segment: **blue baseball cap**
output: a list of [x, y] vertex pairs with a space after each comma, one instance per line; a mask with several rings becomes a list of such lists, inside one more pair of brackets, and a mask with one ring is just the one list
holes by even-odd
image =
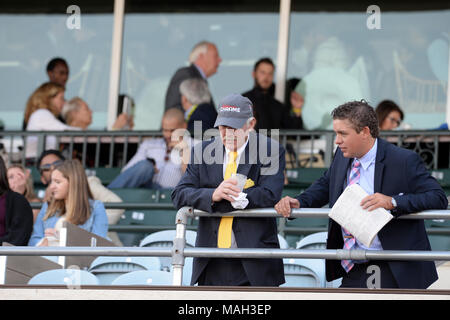
[[214, 127], [223, 126], [227, 126], [236, 129], [242, 128], [249, 118], [253, 117], [253, 105], [250, 99], [239, 94], [231, 94], [223, 98], [219, 105], [217, 118]]

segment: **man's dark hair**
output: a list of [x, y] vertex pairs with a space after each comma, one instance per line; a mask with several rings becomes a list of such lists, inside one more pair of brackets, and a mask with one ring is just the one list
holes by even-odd
[[10, 190], [9, 184], [7, 176], [7, 170], [4, 161], [2, 157], [0, 157], [0, 195], [3, 195], [5, 192]]
[[349, 102], [339, 106], [333, 110], [331, 114], [333, 119], [345, 120], [346, 119], [350, 122], [357, 133], [361, 132], [362, 129], [367, 126], [369, 128], [371, 136], [374, 138], [377, 138], [379, 134], [379, 130], [377, 117], [374, 108], [368, 104], [364, 99], [360, 101], [355, 101]]
[[268, 57], [265, 57], [260, 59], [255, 63], [253, 71], [256, 71], [258, 67], [261, 63], [265, 63], [269, 64], [273, 66], [274, 69], [275, 67], [275, 66], [272, 60]]
[[48, 155], [52, 154], [56, 156], [61, 160], [65, 160], [65, 158], [61, 152], [57, 150], [50, 149], [42, 152], [36, 163], [36, 165], [39, 172], [40, 168], [40, 165], [42, 161], [42, 159]]
[[58, 64], [62, 64], [66, 66], [68, 69], [68, 65], [65, 59], [58, 57], [51, 59], [47, 65], [46, 69], [47, 73], [48, 71], [52, 71]]

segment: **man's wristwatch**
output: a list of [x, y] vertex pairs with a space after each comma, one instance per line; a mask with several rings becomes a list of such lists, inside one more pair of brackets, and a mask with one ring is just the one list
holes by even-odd
[[391, 202], [393, 206], [393, 210], [395, 210], [397, 208], [397, 204], [396, 200], [392, 197], [391, 198]]

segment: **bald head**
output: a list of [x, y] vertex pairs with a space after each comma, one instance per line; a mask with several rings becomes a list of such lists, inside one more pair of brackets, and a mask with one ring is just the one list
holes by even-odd
[[170, 148], [177, 143], [171, 139], [174, 131], [178, 129], [186, 129], [187, 125], [184, 117], [184, 113], [180, 110], [175, 108], [171, 108], [166, 110], [163, 116], [162, 121], [162, 133], [167, 145]]
[[176, 123], [181, 124], [185, 123], [184, 113], [179, 109], [175, 108], [171, 108], [167, 110], [166, 110], [164, 114], [163, 115], [162, 121], [168, 120], [172, 120], [178, 122]]

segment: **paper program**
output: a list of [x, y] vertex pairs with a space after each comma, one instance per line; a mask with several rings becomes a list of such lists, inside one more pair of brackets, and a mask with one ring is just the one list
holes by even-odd
[[357, 184], [353, 184], [347, 187], [338, 199], [330, 211], [329, 216], [331, 218], [339, 224], [366, 246], [369, 248], [373, 240], [378, 233], [393, 217], [385, 208], [378, 208], [370, 212], [360, 206], [361, 200], [369, 195]]

